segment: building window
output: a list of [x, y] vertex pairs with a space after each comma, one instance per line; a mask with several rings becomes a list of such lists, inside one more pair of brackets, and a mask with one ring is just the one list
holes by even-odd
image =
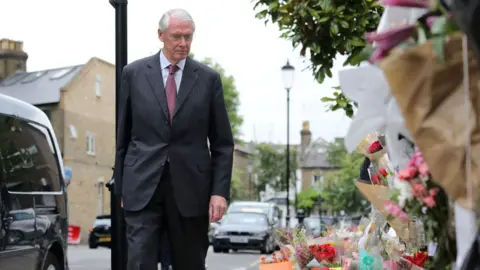
[[70, 138], [75, 139], [77, 138], [77, 130], [75, 126], [73, 125], [69, 125], [69, 128]]
[[322, 175], [314, 175], [312, 181], [312, 185], [317, 188], [322, 188], [324, 184], [324, 176]]
[[101, 91], [102, 79], [100, 75], [98, 75], [96, 76], [95, 87], [95, 93], [97, 98], [100, 98], [101, 96]]
[[95, 155], [95, 135], [90, 133], [87, 133], [86, 140], [86, 151], [88, 155]]

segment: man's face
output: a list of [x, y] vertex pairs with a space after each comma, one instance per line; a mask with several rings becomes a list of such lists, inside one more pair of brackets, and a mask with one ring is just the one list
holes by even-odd
[[158, 34], [159, 38], [164, 44], [164, 53], [169, 60], [178, 62], [179, 61], [187, 58], [189, 54], [194, 31], [193, 23], [189, 21], [181, 21], [175, 18], [171, 18], [168, 28], [163, 32], [158, 28]]

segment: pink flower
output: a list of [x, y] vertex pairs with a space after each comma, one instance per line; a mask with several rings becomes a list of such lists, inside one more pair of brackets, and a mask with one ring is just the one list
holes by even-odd
[[408, 217], [407, 213], [403, 211], [401, 207], [397, 204], [390, 201], [386, 201], [384, 206], [386, 211], [393, 216], [399, 219], [400, 220], [405, 222], [409, 220]]
[[408, 166], [412, 166], [417, 167], [421, 164], [425, 162], [423, 155], [418, 149], [417, 147], [414, 155], [410, 160], [408, 164]]
[[439, 188], [433, 188], [429, 190], [429, 194], [431, 197], [435, 197], [438, 193], [440, 190]]
[[412, 190], [413, 196], [418, 198], [421, 197], [425, 196], [426, 194], [425, 186], [424, 185], [420, 183], [417, 183], [412, 185]]
[[416, 167], [418, 167], [418, 171], [420, 175], [420, 176], [424, 177], [428, 177], [430, 174], [429, 168], [426, 162], [422, 162]]
[[402, 25], [380, 33], [376, 32], [370, 32], [366, 34], [366, 40], [370, 43], [376, 42], [377, 49], [381, 49], [383, 51], [388, 51], [395, 47], [402, 42], [409, 38], [415, 33], [416, 29], [416, 25]]
[[435, 206], [436, 206], [436, 204], [435, 200], [433, 196], [428, 196], [423, 199], [424, 204], [429, 208], [431, 208]]
[[432, 4], [432, 0], [383, 0], [379, 1], [384, 5], [391, 6], [408, 7], [417, 8], [430, 8]]
[[416, 168], [417, 167], [410, 166], [408, 167], [403, 169], [398, 172], [397, 176], [400, 180], [409, 181], [416, 177], [418, 172]]

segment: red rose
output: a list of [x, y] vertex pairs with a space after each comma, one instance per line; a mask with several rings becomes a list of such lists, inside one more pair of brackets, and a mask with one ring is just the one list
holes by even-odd
[[368, 152], [372, 154], [373, 153], [377, 152], [383, 149], [383, 148], [380, 142], [378, 140], [374, 142], [368, 147]]

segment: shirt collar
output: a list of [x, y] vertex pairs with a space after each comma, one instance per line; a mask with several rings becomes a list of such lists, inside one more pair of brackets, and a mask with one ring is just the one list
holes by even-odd
[[[160, 55], [160, 60], [161, 68], [164, 69], [171, 65], [170, 61], [166, 58], [163, 52], [163, 50], [161, 50]], [[185, 58], [177, 63], [177, 65], [179, 68], [179, 69], [183, 71], [185, 66], [186, 60]]]

